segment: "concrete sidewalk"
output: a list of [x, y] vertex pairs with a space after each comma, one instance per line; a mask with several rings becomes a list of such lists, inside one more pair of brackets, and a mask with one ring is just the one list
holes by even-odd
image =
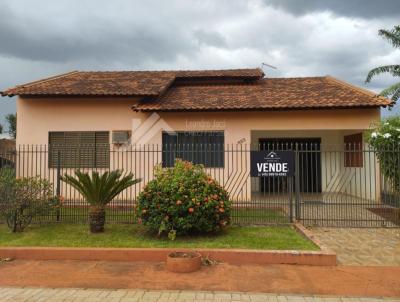
[[329, 267], [290, 265], [239, 265], [220, 264], [202, 268], [199, 272], [188, 274], [177, 274], [166, 271], [163, 263], [139, 262], [66, 261], [37, 261], [17, 260], [0, 264], [0, 286], [67, 288], [97, 288], [120, 289], [173, 290], [247, 292], [280, 293], [289, 294], [378, 297], [400, 297], [400, 267], [389, 267], [335, 266]]
[[160, 291], [138, 290], [118, 290], [96, 289], [61, 289], [39, 288], [6, 288], [0, 288], [0, 301], [48, 302], [76, 302], [83, 301], [88, 302], [92, 301], [103, 302], [128, 302], [132, 301], [153, 302], [164, 302], [168, 301], [185, 302], [189, 301], [206, 302], [212, 302], [223, 301], [228, 302], [232, 301], [267, 302], [332, 302], [338, 301], [345, 302], [374, 302], [383, 301], [387, 302], [394, 301], [400, 301], [400, 299], [356, 297], [318, 296], [286, 295], [251, 293], [229, 292], [180, 291]]

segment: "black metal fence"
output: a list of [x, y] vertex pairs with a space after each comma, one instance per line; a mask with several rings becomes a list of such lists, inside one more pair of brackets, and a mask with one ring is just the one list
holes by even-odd
[[[143, 188], [154, 176], [154, 166], [169, 167], [175, 158], [181, 158], [205, 165], [206, 172], [219, 182], [228, 192], [233, 203], [232, 222], [238, 224], [276, 224], [289, 223], [296, 220], [310, 226], [351, 227], [400, 227], [400, 194], [398, 186], [392, 176], [400, 172], [399, 166], [393, 166], [395, 173], [390, 173], [390, 178], [382, 171], [379, 160], [379, 153], [365, 145], [342, 146], [324, 145], [317, 142], [300, 144], [275, 142], [268, 144], [247, 145], [215, 144], [203, 144], [104, 146], [100, 151], [90, 146], [81, 146], [77, 149], [66, 146], [19, 146], [14, 150], [0, 152], [0, 169], [13, 169], [16, 178], [31, 177], [38, 177], [49, 180], [53, 185], [55, 194], [61, 196], [63, 200], [61, 205], [57, 210], [36, 216], [35, 221], [40, 223], [57, 222], [83, 222], [87, 220], [89, 207], [76, 190], [60, 181], [60, 175], [73, 174], [75, 169], [86, 171], [96, 170], [101, 171], [119, 169], [133, 172], [135, 176], [142, 179], [140, 183], [126, 190], [114, 199], [107, 208], [107, 221], [119, 223], [131, 223], [136, 221], [135, 214], [136, 198]], [[279, 151], [283, 150], [292, 151], [295, 159], [295, 174], [291, 177], [278, 176], [264, 177], [250, 177], [250, 154], [251, 150]], [[400, 158], [400, 152], [397, 147], [386, 150], [394, 157]]]

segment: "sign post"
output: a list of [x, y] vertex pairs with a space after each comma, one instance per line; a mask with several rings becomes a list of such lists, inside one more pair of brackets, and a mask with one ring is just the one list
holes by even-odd
[[[290, 211], [289, 216], [290, 222], [293, 222], [293, 194], [294, 178], [297, 183], [298, 181], [298, 177], [294, 177], [295, 174], [295, 151], [263, 151], [251, 151], [251, 169], [250, 173], [251, 177], [286, 177], [287, 179], [289, 198], [289, 205]], [[296, 207], [296, 218], [298, 211]], [[297, 195], [296, 197], [296, 206], [297, 204]]]

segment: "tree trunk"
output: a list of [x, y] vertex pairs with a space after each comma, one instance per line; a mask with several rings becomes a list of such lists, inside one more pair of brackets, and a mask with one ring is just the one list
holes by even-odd
[[91, 233], [95, 233], [104, 232], [105, 216], [105, 211], [104, 207], [98, 206], [91, 206], [89, 212], [89, 217], [90, 229]]

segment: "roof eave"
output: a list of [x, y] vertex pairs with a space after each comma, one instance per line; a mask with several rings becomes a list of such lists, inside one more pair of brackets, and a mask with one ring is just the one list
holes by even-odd
[[25, 88], [39, 83], [42, 83], [68, 76], [74, 74], [81, 72], [77, 70], [75, 70], [73, 71], [49, 77], [39, 80], [29, 82], [22, 85], [18, 85], [12, 88], [10, 88], [4, 91], [0, 91], [1, 96], [3, 97], [7, 96], [12, 97], [18, 95], [22, 95], [18, 93], [11, 93], [8, 91], [12, 91]]
[[304, 110], [308, 110], [312, 109], [317, 110], [321, 110], [344, 109], [360, 109], [375, 108], [386, 107], [386, 105], [371, 105], [349, 106], [335, 106], [315, 107], [311, 106], [295, 107], [275, 107], [267, 108], [263, 107], [245, 108], [200, 108], [196, 109], [192, 108], [186, 109], [185, 108], [179, 109], [142, 109], [135, 105], [130, 108], [136, 112], [222, 112], [245, 111], [271, 111]]
[[105, 97], [103, 98], [112, 97], [137, 97], [141, 98], [146, 97], [156, 97], [159, 95], [157, 94], [5, 94], [1, 96], [7, 96], [11, 97], [16, 96], [31, 98], [41, 98], [56, 97], [65, 98], [72, 97], [70, 98], [77, 97]]
[[5, 91], [0, 91], [0, 95], [3, 97], [7, 97], [5, 96], [12, 97], [16, 95], [8, 93]]

